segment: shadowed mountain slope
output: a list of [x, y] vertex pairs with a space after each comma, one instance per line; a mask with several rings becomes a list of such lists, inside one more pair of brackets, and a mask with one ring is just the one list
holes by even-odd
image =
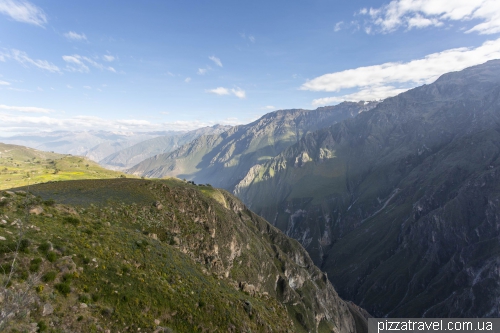
[[500, 60], [494, 60], [481, 65], [441, 76], [435, 83], [416, 88], [380, 103], [376, 108], [325, 129], [311, 133], [273, 159], [252, 169], [234, 191], [249, 207], [302, 244], [306, 248], [317, 265], [324, 269], [342, 297], [352, 300], [376, 316], [403, 317], [500, 317], [500, 279], [497, 273], [500, 269], [500, 159]]

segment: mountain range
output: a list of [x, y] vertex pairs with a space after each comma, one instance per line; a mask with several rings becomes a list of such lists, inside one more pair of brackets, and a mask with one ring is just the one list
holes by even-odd
[[332, 124], [354, 116], [375, 106], [376, 102], [363, 102], [355, 103], [347, 102], [336, 106], [319, 108], [315, 110], [292, 109], [272, 112], [249, 124], [234, 127], [220, 134], [205, 135], [198, 138], [170, 153], [157, 155], [145, 160], [126, 171], [136, 175], [161, 178], [167, 176], [174, 176], [198, 182], [203, 182], [232, 191], [235, 187], [254, 165], [263, 163], [276, 156], [288, 147], [296, 143], [307, 133], [322, 128], [325, 124]]
[[445, 74], [434, 83], [416, 88], [379, 103], [347, 103], [315, 110], [284, 110], [271, 113], [250, 124], [235, 127], [219, 135], [203, 136], [168, 154], [157, 155], [131, 168], [128, 172], [147, 177], [175, 176], [224, 188], [234, 193], [248, 206], [305, 247], [315, 263], [323, 269], [342, 297], [353, 301], [377, 316], [408, 317], [478, 317], [499, 316], [500, 281], [496, 273], [500, 268], [499, 253], [498, 158], [500, 154], [500, 61], [496, 60], [458, 72]]

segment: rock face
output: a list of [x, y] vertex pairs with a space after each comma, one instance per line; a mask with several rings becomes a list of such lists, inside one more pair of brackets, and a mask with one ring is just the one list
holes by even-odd
[[330, 127], [311, 133], [273, 159], [249, 171], [234, 191], [251, 209], [300, 242], [308, 251], [316, 264], [326, 271], [342, 297], [352, 300], [376, 316], [403, 317], [500, 317], [499, 241], [500, 231], [500, 97], [500, 61], [496, 60], [458, 72], [443, 75], [435, 83], [416, 88], [380, 103], [376, 108]]
[[[42, 248], [50, 252], [51, 244], [42, 238], [49, 234], [54, 235], [54, 247], [62, 253], [49, 269], [59, 274], [55, 282], [72, 275], [73, 281], [63, 304], [54, 304], [54, 309], [71, 305], [88, 302], [97, 302], [84, 311], [98, 311], [99, 318], [113, 315], [113, 331], [121, 330], [133, 321], [147, 320], [149, 316], [136, 316], [126, 319], [129, 314], [143, 311], [160, 316], [175, 332], [192, 332], [203, 328], [209, 331], [254, 332], [322, 332], [356, 333], [359, 319], [353, 316], [351, 307], [340, 298], [325, 274], [315, 266], [307, 252], [297, 241], [290, 238], [251, 211], [240, 201], [228, 192], [208, 186], [198, 186], [177, 180], [120, 179], [109, 180], [90, 180], [49, 183], [30, 186], [30, 191], [41, 200], [53, 199], [57, 204], [45, 208], [54, 218], [32, 215], [30, 222], [41, 226], [42, 232], [29, 234], [34, 249], [27, 252], [26, 257]], [[78, 331], [77, 316], [63, 318], [67, 330]], [[99, 301], [84, 295], [99, 288]], [[45, 292], [50, 293], [53, 287], [49, 283]], [[22, 258], [29, 263], [32, 258]]]
[[161, 154], [150, 158], [131, 168], [126, 172], [142, 176], [160, 178], [166, 176], [173, 176], [199, 182], [211, 184], [232, 191], [254, 165], [262, 164], [297, 142], [307, 133], [354, 116], [361, 112], [373, 108], [377, 103], [346, 103], [335, 106], [319, 108], [315, 110], [281, 110], [267, 114], [254, 122], [247, 125], [237, 126], [221, 134], [203, 136], [191, 142], [168, 154]]

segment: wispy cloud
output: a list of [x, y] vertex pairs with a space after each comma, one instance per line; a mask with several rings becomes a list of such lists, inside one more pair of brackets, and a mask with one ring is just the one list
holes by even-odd
[[245, 91], [238, 87], [235, 89], [231, 89], [231, 92], [237, 97], [241, 99], [242, 99], [246, 98], [246, 94]]
[[111, 62], [115, 60], [115, 57], [111, 55], [103, 55], [103, 59], [108, 62]]
[[336, 32], [341, 30], [343, 25], [345, 24], [343, 23], [345, 22], [342, 21], [338, 22], [335, 24], [334, 31]]
[[188, 83], [192, 80], [191, 79], [190, 77], [186, 77], [184, 81], [184, 82]]
[[75, 32], [71, 31], [68, 32], [63, 35], [70, 40], [75, 40], [80, 41], [87, 40], [87, 38], [85, 34], [79, 34]]
[[29, 132], [45, 130], [55, 131], [60, 130], [80, 131], [87, 130], [140, 131], [177, 130], [179, 131], [192, 130], [202, 127], [218, 124], [236, 125], [242, 123], [235, 118], [229, 118], [220, 120], [206, 121], [195, 120], [167, 122], [160, 123], [141, 119], [117, 119], [111, 120], [93, 116], [77, 116], [69, 118], [59, 118], [48, 116], [11, 115], [0, 112], [0, 133], [15, 132]]
[[0, 13], [9, 16], [14, 20], [20, 22], [36, 25], [42, 27], [47, 23], [47, 18], [43, 10], [35, 5], [27, 1], [19, 0], [0, 0]]
[[468, 33], [475, 32], [482, 34], [494, 34], [500, 32], [500, 1], [496, 0], [477, 0], [471, 1], [463, 0], [459, 1], [439, 0], [394, 0], [389, 3], [378, 8], [363, 8], [357, 13], [369, 17], [367, 28], [369, 32], [374, 32], [389, 33], [401, 28], [410, 30], [414, 28], [418, 29], [433, 26], [441, 26], [450, 21], [459, 21], [464, 22], [474, 20], [478, 20], [482, 22], [465, 31]]
[[209, 59], [213, 61], [217, 66], [222, 67], [223, 67], [223, 66], [220, 59], [214, 56], [210, 56]]
[[264, 110], [275, 110], [276, 108], [275, 106], [269, 105], [267, 106], [265, 106], [260, 109]]
[[338, 92], [344, 89], [358, 89], [358, 92], [350, 93], [346, 95], [317, 99], [313, 101], [314, 106], [344, 100], [364, 100], [381, 99], [392, 96], [410, 88], [423, 84], [431, 83], [444, 73], [461, 70], [468, 67], [482, 63], [492, 59], [500, 58], [500, 39], [488, 41], [476, 48], [457, 48], [431, 54], [423, 58], [407, 62], [389, 63], [346, 70], [323, 75], [306, 82], [299, 88], [302, 90], [317, 91]]
[[12, 49], [10, 54], [3, 54], [4, 58], [11, 58], [26, 67], [29, 65], [31, 65], [41, 69], [46, 70], [50, 72], [60, 72], [60, 69], [55, 65], [45, 60], [38, 60], [30, 58], [27, 53], [16, 49]]
[[12, 84], [9, 82], [0, 80], [0, 85], [2, 85], [7, 86]]
[[200, 75], [205, 75], [207, 73], [208, 69], [209, 68], [198, 68], [197, 74]]
[[55, 112], [54, 110], [45, 108], [35, 107], [28, 107], [14, 106], [0, 105], [0, 109], [3, 110], [9, 110], [27, 113], [50, 113]]
[[229, 90], [226, 88], [222, 87], [218, 87], [218, 88], [207, 90], [207, 92], [212, 93], [218, 95], [229, 95]]
[[88, 73], [90, 70], [89, 65], [101, 70], [107, 70], [116, 73], [116, 70], [112, 67], [104, 65], [95, 61], [88, 57], [83, 56], [76, 54], [72, 55], [65, 55], [61, 58], [67, 63], [66, 70], [73, 72]]
[[251, 35], [248, 35], [244, 33], [240, 33], [240, 37], [244, 39], [248, 39], [250, 42], [255, 43], [256, 41], [256, 40], [255, 36]]
[[235, 89], [230, 89], [222, 87], [219, 87], [214, 89], [206, 90], [206, 92], [212, 93], [218, 95], [229, 95], [231, 94], [241, 99], [242, 99], [246, 98], [246, 94], [245, 91], [238, 87]]

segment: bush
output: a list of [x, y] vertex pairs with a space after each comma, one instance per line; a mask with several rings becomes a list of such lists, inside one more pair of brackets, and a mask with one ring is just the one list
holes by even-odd
[[80, 223], [80, 220], [74, 217], [65, 217], [64, 220], [64, 222], [69, 223], [76, 226], [77, 225]]
[[83, 294], [79, 296], [79, 302], [87, 304], [90, 303], [91, 298], [90, 297], [88, 294]]
[[51, 262], [53, 262], [57, 259], [57, 255], [56, 252], [52, 251], [51, 251], [47, 253], [47, 260]]
[[71, 292], [71, 288], [69, 284], [67, 283], [59, 283], [54, 286], [56, 290], [65, 296], [66, 296]]
[[46, 323], [42, 320], [37, 323], [38, 331], [39, 332], [43, 332], [47, 331], [48, 327]]
[[38, 248], [39, 251], [45, 254], [47, 254], [50, 249], [51, 251], [52, 246], [50, 242], [45, 242], [41, 244]]
[[42, 202], [45, 206], [54, 206], [55, 204], [55, 200], [51, 199], [49, 199]]
[[31, 241], [28, 239], [22, 239], [20, 243], [19, 250], [20, 252], [24, 253], [28, 253], [29, 251], [29, 246], [31, 245]]
[[54, 281], [57, 275], [58, 274], [54, 271], [50, 271], [48, 272], [42, 276], [42, 281], [45, 282], [49, 282]]
[[40, 267], [40, 263], [41, 265], [42, 259], [40, 258], [34, 258], [36, 259], [32, 259], [30, 263], [29, 271], [33, 273], [38, 272], [38, 271]]

